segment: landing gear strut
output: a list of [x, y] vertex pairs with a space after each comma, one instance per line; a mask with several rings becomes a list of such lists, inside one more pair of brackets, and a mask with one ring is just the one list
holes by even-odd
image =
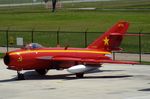
[[21, 72], [17, 71], [17, 78], [18, 76], [17, 80], [25, 80], [24, 75], [25, 74], [19, 73]]

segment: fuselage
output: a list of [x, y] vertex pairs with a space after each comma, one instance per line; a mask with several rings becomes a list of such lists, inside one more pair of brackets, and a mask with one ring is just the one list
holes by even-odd
[[[4, 62], [8, 67], [9, 69], [18, 70], [26, 70], [42, 68], [51, 68], [52, 62], [53, 62], [53, 58], [58, 57], [78, 58], [83, 59], [110, 59], [110, 57], [106, 56], [111, 54], [111, 53], [106, 51], [98, 50], [89, 49], [85, 48], [66, 48], [68, 49], [62, 48], [57, 47], [55, 48], [45, 48], [27, 49], [22, 49], [14, 51], [7, 53], [6, 54], [4, 58]], [[62, 63], [60, 66], [60, 68], [68, 68], [77, 63], [73, 62], [67, 62], [63, 61], [63, 64], [61, 61], [56, 62], [58, 63]], [[40, 60], [40, 57], [44, 57], [49, 59], [47, 61], [43, 60]]]
[[62, 69], [66, 69], [71, 73], [76, 74], [76, 77], [82, 78], [84, 73], [94, 70], [98, 69], [101, 65], [103, 63], [116, 63], [123, 64], [121, 63], [128, 64], [135, 64], [135, 62], [128, 62], [112, 60], [111, 56], [111, 52], [114, 51], [121, 51], [120, 47], [119, 47], [127, 30], [129, 26], [129, 23], [124, 21], [120, 21], [114, 25], [109, 29], [102, 35], [97, 38], [97, 39], [87, 46], [87, 48], [72, 48], [64, 47], [66, 48], [61, 47], [51, 48], [45, 48], [39, 44], [35, 43], [32, 43], [28, 44], [22, 49], [14, 51], [9, 52], [8, 51], [4, 57], [4, 62], [8, 67], [8, 69], [16, 70], [18, 75], [18, 79], [24, 79], [23, 75], [19, 71], [26, 70], [30, 70], [34, 69], [37, 73], [41, 75], [45, 75], [49, 69], [55, 69], [59, 70]]

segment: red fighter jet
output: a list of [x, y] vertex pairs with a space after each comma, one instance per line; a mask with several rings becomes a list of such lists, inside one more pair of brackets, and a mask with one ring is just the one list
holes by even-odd
[[23, 70], [30, 70], [34, 69], [37, 73], [41, 75], [45, 75], [48, 71], [50, 69], [56, 69], [58, 70], [67, 69], [67, 71], [71, 73], [76, 74], [76, 77], [81, 78], [83, 77], [84, 73], [97, 69], [104, 63], [108, 63], [127, 64], [135, 64], [135, 62], [128, 62], [112, 60], [111, 53], [113, 51], [117, 51], [122, 49], [119, 47], [126, 32], [129, 26], [129, 22], [121, 21], [117, 23], [111, 28], [101, 36], [93, 42], [86, 48], [73, 48], [63, 47], [47, 48], [43, 47], [40, 45], [36, 43], [32, 43], [19, 50], [9, 52], [8, 51], [4, 57], [4, 62], [8, 67], [8, 69], [15, 70], [16, 70], [18, 75], [18, 79], [24, 79], [24, 75], [20, 72]]

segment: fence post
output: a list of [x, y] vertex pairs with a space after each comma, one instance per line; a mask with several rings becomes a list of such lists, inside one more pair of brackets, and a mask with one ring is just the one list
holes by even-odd
[[112, 52], [113, 56], [113, 60], [115, 60], [115, 52], [114, 51]]
[[141, 46], [141, 33], [142, 29], [139, 33], [139, 61], [141, 64], [141, 57], [142, 59], [141, 55], [142, 53]]
[[34, 41], [33, 36], [34, 38], [34, 29], [32, 29], [31, 34], [31, 40], [32, 44]]
[[61, 45], [60, 44], [59, 38], [60, 26], [57, 31], [57, 46]]
[[9, 43], [8, 37], [9, 27], [6, 31], [6, 41], [7, 53], [9, 51], [8, 46], [9, 48], [9, 44], [8, 41]]
[[88, 27], [84, 33], [84, 34], [85, 40], [84, 38], [85, 42], [85, 47], [87, 47], [87, 35]]

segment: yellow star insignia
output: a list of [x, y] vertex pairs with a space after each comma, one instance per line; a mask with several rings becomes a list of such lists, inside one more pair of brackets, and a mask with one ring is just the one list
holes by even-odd
[[106, 36], [103, 41], [104, 41], [104, 45], [109, 45], [109, 40]]

